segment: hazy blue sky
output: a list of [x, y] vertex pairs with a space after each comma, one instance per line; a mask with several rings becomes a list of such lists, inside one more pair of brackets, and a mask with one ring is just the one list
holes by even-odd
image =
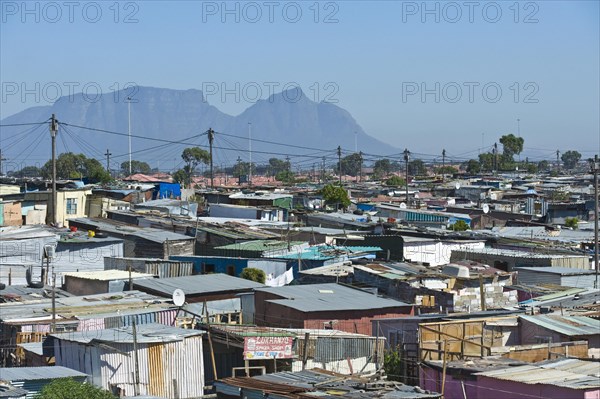
[[[481, 146], [488, 147], [504, 133], [517, 133], [517, 117], [527, 152], [533, 157], [549, 157], [557, 149], [578, 149], [586, 158], [600, 149], [599, 91], [600, 15], [599, 1], [475, 2], [346, 1], [324, 2], [203, 2], [199, 1], [73, 2], [41, 2], [1, 1], [0, 78], [2, 85], [1, 118], [35, 105], [45, 105], [56, 96], [57, 86], [65, 96], [72, 87], [108, 92], [131, 82], [139, 85], [180, 89], [219, 87], [207, 100], [231, 115], [240, 113], [256, 99], [258, 86], [264, 99], [272, 86], [277, 93], [287, 84], [299, 83], [307, 96], [318, 101], [333, 101], [349, 111], [369, 134], [395, 146], [433, 155], [445, 148], [452, 155], [476, 155]], [[222, 85], [238, 95], [223, 95]]]

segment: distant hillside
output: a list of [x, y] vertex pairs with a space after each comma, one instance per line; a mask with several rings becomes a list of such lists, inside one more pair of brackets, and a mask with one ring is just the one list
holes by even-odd
[[[374, 154], [387, 154], [399, 151], [366, 134], [350, 114], [342, 108], [330, 103], [316, 103], [303, 94], [298, 101], [292, 103], [289, 99], [298, 97], [298, 93], [279, 93], [255, 103], [238, 116], [232, 116], [224, 113], [204, 100], [203, 93], [198, 90], [178, 90], [144, 87], [139, 87], [131, 106], [132, 135], [151, 138], [184, 142], [177, 145], [137, 138], [132, 139], [133, 159], [148, 161], [153, 168], [160, 164], [161, 170], [179, 167], [180, 155], [183, 148], [191, 145], [208, 146], [207, 136], [189, 138], [199, 135], [212, 127], [217, 132], [214, 143], [216, 164], [232, 165], [239, 155], [243, 161], [248, 161], [248, 123], [251, 123], [253, 162], [265, 164], [270, 157], [284, 158], [289, 153], [293, 162], [306, 167], [326, 156], [332, 164], [336, 160], [335, 149], [339, 145], [348, 150], [344, 155], [354, 150], [355, 132], [361, 151]], [[122, 135], [80, 129], [72, 126], [62, 127], [59, 133], [58, 150], [78, 152], [103, 160], [103, 154], [108, 148], [113, 155], [113, 166], [127, 160], [128, 142], [128, 107], [125, 100], [129, 92], [104, 93], [95, 103], [80, 94], [70, 97], [62, 97], [51, 106], [33, 107], [2, 120], [1, 124], [15, 124], [46, 121], [54, 112], [59, 122], [126, 134]], [[4, 171], [10, 170], [10, 165], [31, 165], [42, 163], [50, 157], [50, 138], [47, 126], [39, 127], [20, 126], [2, 128], [2, 156], [6, 158]], [[28, 137], [18, 142], [18, 133]]]

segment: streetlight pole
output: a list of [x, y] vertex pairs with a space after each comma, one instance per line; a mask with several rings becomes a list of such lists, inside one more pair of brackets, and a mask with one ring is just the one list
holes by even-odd
[[599, 217], [598, 212], [599, 203], [598, 198], [598, 173], [600, 169], [600, 162], [597, 154], [595, 156], [592, 162], [591, 161], [592, 170], [594, 177], [594, 202], [595, 206], [594, 213], [594, 257], [596, 277], [594, 286], [596, 289], [600, 288], [599, 283], [599, 275], [600, 271], [599, 258], [599, 242], [598, 221]]
[[129, 168], [129, 174], [131, 177], [132, 173], [132, 161], [131, 130], [131, 106], [130, 108], [131, 101], [131, 97], [127, 97], [128, 107], [128, 136]]
[[409, 166], [410, 152], [407, 148], [404, 151], [404, 157], [406, 172], [406, 184], [405, 188], [406, 198], [406, 203], [408, 207], [410, 205], [408, 188], [409, 172]]
[[52, 157], [52, 194], [51, 201], [52, 205], [51, 210], [51, 216], [50, 221], [53, 225], [57, 226], [57, 200], [56, 173], [57, 168], [56, 165], [56, 138], [58, 131], [58, 122], [55, 117], [55, 114], [52, 114], [50, 126], [51, 137]]

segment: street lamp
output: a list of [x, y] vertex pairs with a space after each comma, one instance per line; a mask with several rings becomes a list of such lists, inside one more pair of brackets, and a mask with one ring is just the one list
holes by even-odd
[[596, 276], [595, 281], [594, 288], [599, 289], [599, 274], [600, 270], [599, 259], [599, 246], [598, 239], [599, 241], [598, 228], [598, 218], [599, 220], [598, 209], [599, 205], [598, 198], [598, 173], [600, 169], [600, 162], [597, 154], [594, 159], [590, 161], [591, 166], [591, 170], [594, 176], [594, 202], [595, 206], [594, 211], [594, 257]]
[[404, 158], [406, 170], [406, 185], [405, 189], [406, 197], [406, 202], [407, 206], [410, 205], [408, 188], [409, 172], [409, 166], [410, 152], [407, 148], [404, 151]]

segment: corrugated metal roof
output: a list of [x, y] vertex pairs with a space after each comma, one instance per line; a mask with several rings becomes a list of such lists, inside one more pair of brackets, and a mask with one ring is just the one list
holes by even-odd
[[143, 279], [134, 282], [134, 286], [138, 290], [155, 292], [170, 297], [175, 289], [182, 289], [186, 295], [199, 295], [220, 292], [243, 291], [264, 287], [264, 285], [256, 282], [231, 276], [224, 274], [217, 273], [213, 274], [187, 276], [158, 279]]
[[[116, 280], [124, 280], [129, 278], [130, 274], [128, 271], [120, 270], [104, 270], [100, 271], [78, 272], [63, 273], [63, 276], [68, 277], [66, 276], [73, 277], [82, 279], [93, 280], [105, 281]], [[154, 276], [150, 274], [135, 272], [131, 272], [131, 277], [132, 279], [147, 278], [153, 278]]]
[[93, 226], [101, 231], [125, 236], [130, 235], [158, 243], [163, 243], [167, 241], [195, 240], [193, 239], [195, 238], [165, 230], [147, 227], [144, 228], [120, 223], [110, 222], [106, 219], [92, 218], [73, 218], [68, 221]]
[[22, 367], [0, 368], [0, 379], [12, 382], [13, 381], [42, 380], [59, 378], [80, 377], [86, 378], [87, 375], [78, 371], [69, 368], [58, 366], [49, 366], [45, 367]]
[[215, 249], [224, 250], [234, 250], [257, 251], [264, 251], [286, 249], [289, 247], [292, 247], [304, 244], [304, 241], [292, 241], [288, 243], [287, 241], [263, 240], [253, 240], [244, 242], [231, 244], [223, 246], [215, 247]]
[[300, 285], [257, 289], [256, 291], [268, 292], [286, 298], [267, 301], [291, 308], [304, 312], [325, 311], [361, 310], [409, 306], [409, 304], [395, 300], [379, 297], [361, 290], [356, 289], [337, 284], [313, 284], [309, 285]]
[[[204, 334], [204, 331], [191, 329], [185, 329], [153, 323], [138, 325], [136, 329], [137, 343], [163, 343], [180, 341], [185, 338]], [[133, 343], [134, 339], [132, 327], [127, 327], [90, 331], [72, 332], [53, 334], [50, 335], [60, 340], [83, 343], [99, 342], [114, 343]]]
[[532, 323], [549, 330], [554, 331], [563, 335], [571, 336], [600, 335], [600, 321], [589, 317], [581, 316], [540, 315], [530, 316], [532, 315], [521, 315], [519, 317]]
[[595, 274], [595, 270], [588, 270], [578, 269], [563, 267], [518, 267], [514, 270], [524, 270], [531, 271], [539, 273], [545, 273], [561, 275], [572, 275], [591, 274]]
[[513, 381], [528, 384], [543, 384], [569, 388], [574, 389], [595, 389], [600, 388], [600, 368], [598, 362], [575, 359], [560, 359], [536, 364], [507, 368], [479, 373], [475, 375], [504, 380]]

